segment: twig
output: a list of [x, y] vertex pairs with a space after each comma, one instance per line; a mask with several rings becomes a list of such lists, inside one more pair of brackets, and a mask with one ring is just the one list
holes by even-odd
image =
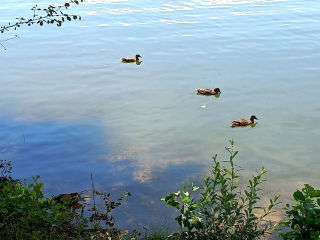
[[6, 49], [5, 47], [1, 42], [7, 41], [12, 39], [19, 38], [18, 35], [13, 36], [15, 37], [10, 38], [0, 41], [0, 45], [4, 48], [5, 51]]
[[301, 92], [313, 87], [320, 85], [320, 83], [315, 83], [317, 84], [310, 85], [298, 90], [291, 92], [290, 92], [286, 94], [281, 95], [273, 97], [272, 99], [276, 98], [283, 97], [293, 94]]
[[93, 175], [91, 172], [91, 181], [92, 185], [93, 197], [93, 202], [94, 204], [93, 209], [96, 209], [95, 204], [95, 199], [94, 195], [95, 193], [93, 179]]
[[5, 51], [6, 49], [2, 43], [0, 42], [1, 45], [4, 49]]
[[146, 231], [146, 239], [148, 240], [148, 229], [146, 227], [142, 226]]
[[123, 209], [125, 212], [130, 213], [131, 213], [131, 212], [125, 209]]

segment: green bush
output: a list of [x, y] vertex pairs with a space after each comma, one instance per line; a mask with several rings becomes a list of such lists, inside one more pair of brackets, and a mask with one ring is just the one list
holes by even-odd
[[299, 240], [310, 239], [316, 240], [320, 239], [320, 190], [317, 190], [305, 183], [305, 187], [301, 191], [297, 190], [293, 195], [294, 198], [293, 201], [295, 205], [286, 204], [286, 208], [285, 206], [287, 220], [284, 221], [278, 224], [284, 227], [289, 227], [293, 230], [285, 233], [279, 232], [279, 236], [283, 239], [288, 240], [295, 239]]
[[[120, 207], [123, 200], [132, 194], [124, 190], [124, 194], [116, 201], [110, 200], [110, 193], [104, 193], [98, 192], [93, 189], [77, 193], [62, 194], [49, 198], [45, 198], [43, 192], [43, 183], [38, 182], [39, 176], [33, 177], [33, 183], [30, 184], [12, 179], [11, 174], [12, 167], [10, 161], [0, 160], [0, 239], [12, 240], [45, 239], [106, 239], [111, 240], [115, 239], [119, 240], [131, 238], [128, 231], [124, 231], [114, 228], [114, 219], [111, 212], [115, 208]], [[103, 211], [98, 209], [95, 204], [95, 198], [101, 197], [104, 202]], [[90, 193], [93, 200], [93, 207], [85, 201], [83, 195], [88, 196]], [[135, 231], [131, 236], [140, 236], [139, 232]], [[86, 218], [84, 212], [88, 213]]]
[[42, 191], [43, 187], [43, 183], [37, 183], [39, 176], [33, 178], [34, 182], [27, 185], [25, 181], [23, 184], [9, 181], [0, 183], [0, 234], [0, 239], [64, 239], [65, 237], [64, 229], [73, 218], [76, 217], [74, 213], [70, 211], [64, 204], [52, 204], [52, 200], [48, 198], [44, 199]]
[[[180, 215], [176, 218], [181, 228], [181, 233], [175, 233], [171, 235], [171, 239], [198, 239], [231, 240], [259, 239], [269, 233], [273, 228], [272, 223], [264, 218], [270, 214], [273, 208], [277, 203], [279, 196], [275, 196], [267, 208], [257, 205], [260, 198], [259, 191], [262, 189], [258, 186], [266, 179], [262, 176], [266, 173], [266, 169], [262, 167], [261, 171], [249, 181], [247, 188], [243, 191], [239, 190], [237, 183], [239, 180], [237, 173], [241, 168], [234, 164], [234, 158], [239, 152], [233, 150], [234, 141], [230, 139], [231, 148], [226, 148], [230, 155], [229, 161], [224, 161], [230, 163], [230, 169], [221, 166], [220, 162], [217, 161], [217, 155], [213, 156], [212, 177], [204, 177], [204, 185], [196, 186], [192, 183], [188, 183], [188, 189], [186, 186], [180, 191], [166, 195], [162, 200], [167, 202], [167, 206], [172, 206], [176, 208], [180, 211]], [[198, 190], [201, 190], [199, 199], [190, 196]]]

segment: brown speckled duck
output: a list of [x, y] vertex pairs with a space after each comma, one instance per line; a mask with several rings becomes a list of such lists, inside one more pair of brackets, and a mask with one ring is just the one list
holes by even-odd
[[231, 123], [231, 127], [246, 126], [253, 124], [254, 124], [254, 120], [256, 119], [257, 120], [259, 119], [254, 115], [253, 114], [250, 118], [250, 120], [245, 119], [241, 119], [233, 120], [229, 123]]
[[125, 63], [134, 62], [138, 62], [140, 57], [141, 59], [142, 57], [138, 54], [137, 53], [135, 57], [125, 57], [121, 58], [122, 62], [127, 62]]
[[219, 88], [215, 88], [214, 90], [210, 89], [195, 89], [197, 92], [197, 94], [204, 95], [213, 95], [220, 94], [221, 92]]

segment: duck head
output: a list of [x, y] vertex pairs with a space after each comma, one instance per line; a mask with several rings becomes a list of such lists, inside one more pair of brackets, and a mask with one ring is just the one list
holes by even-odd
[[139, 61], [139, 58], [143, 58], [138, 54], [136, 54], [136, 61]]
[[253, 122], [254, 122], [255, 118], [256, 120], [260, 120], [254, 115], [253, 114], [250, 118], [250, 121]]
[[219, 88], [215, 88], [214, 91], [214, 92], [221, 93], [220, 89]]

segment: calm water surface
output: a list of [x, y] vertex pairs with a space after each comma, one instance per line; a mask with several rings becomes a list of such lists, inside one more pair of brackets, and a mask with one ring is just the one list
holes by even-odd
[[[319, 101], [320, 79], [320, 21], [319, 16], [320, 2], [313, 0], [308, 1], [262, 0], [189, 0], [185, 1], [109, 0], [87, 0], [82, 5], [71, 7], [67, 12], [82, 15], [82, 21], [67, 22], [60, 28], [53, 26], [23, 26], [17, 31], [11, 31], [1, 35], [1, 41], [18, 34], [19, 39], [3, 42], [7, 50], [1, 49], [0, 106], [0, 137], [1, 159], [11, 160], [14, 165], [14, 176], [29, 179], [39, 173], [49, 195], [65, 192], [72, 192], [90, 188], [90, 173], [94, 174], [95, 187], [101, 191], [110, 191], [115, 198], [125, 189], [133, 194], [124, 207], [131, 213], [118, 210], [118, 227], [130, 228], [133, 224], [135, 229], [143, 231], [142, 226], [148, 227], [170, 221], [176, 214], [159, 199], [167, 193], [179, 190], [188, 180], [197, 182], [210, 171], [211, 156], [218, 152], [220, 160], [226, 160], [228, 156], [224, 148], [233, 138], [240, 153], [235, 161], [245, 169], [243, 176], [248, 177], [263, 165], [268, 171], [264, 194], [265, 199], [281, 193], [283, 202], [289, 202], [293, 191], [308, 183], [320, 189], [318, 155], [320, 131], [319, 123], [320, 113]], [[15, 0], [0, 2], [0, 25], [14, 22], [15, 17], [31, 17], [33, 2]], [[231, 129], [228, 121], [237, 118], [249, 118], [253, 113], [260, 119], [254, 128]], [[219, 87], [222, 92], [219, 98], [197, 96], [194, 89]], [[138, 54], [143, 57], [141, 65], [121, 63], [118, 58]], [[44, 1], [39, 4], [43, 7], [53, 3]]]

